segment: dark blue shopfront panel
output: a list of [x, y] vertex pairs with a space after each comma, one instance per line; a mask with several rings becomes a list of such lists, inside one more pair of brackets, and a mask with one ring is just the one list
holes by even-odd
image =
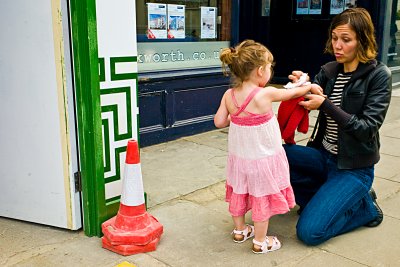
[[146, 146], [176, 139], [180, 137], [194, 134], [214, 129], [213, 119], [214, 115], [218, 108], [223, 94], [229, 88], [229, 79], [220, 74], [212, 75], [151, 82], [139, 83], [139, 130], [141, 146]]
[[[142, 94], [139, 99], [140, 127], [144, 128], [153, 126], [154, 125], [165, 125], [164, 119], [163, 112], [162, 114], [163, 109], [161, 105], [162, 105], [163, 93], [162, 91], [155, 92], [151, 93]], [[142, 114], [142, 110], [144, 113], [146, 114]]]

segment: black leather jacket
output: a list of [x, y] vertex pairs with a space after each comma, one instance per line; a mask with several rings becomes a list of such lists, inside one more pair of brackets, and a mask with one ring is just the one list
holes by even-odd
[[[325, 113], [334, 119], [338, 124], [338, 154], [337, 156], [339, 169], [351, 169], [372, 166], [379, 161], [380, 157], [379, 152], [380, 145], [379, 134], [379, 129], [383, 123], [391, 100], [391, 73], [388, 67], [380, 62], [374, 60], [365, 64], [360, 63], [357, 69], [343, 89], [341, 104], [340, 108], [337, 107], [327, 98], [320, 107], [320, 121], [315, 139], [315, 143], [321, 147], [326, 127], [326, 118]], [[324, 94], [329, 96], [332, 92], [337, 75], [342, 70], [343, 66], [335, 61], [325, 64], [315, 78], [314, 82], [320, 85], [324, 90]]]

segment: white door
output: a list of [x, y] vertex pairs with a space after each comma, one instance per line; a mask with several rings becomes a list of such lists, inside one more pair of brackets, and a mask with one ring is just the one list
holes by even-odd
[[80, 193], [75, 190], [74, 173], [78, 170], [71, 67], [67, 4], [67, 0], [58, 1], [38, 0], [1, 0], [0, 5], [0, 32], [1, 36], [0, 49], [0, 216], [71, 229], [82, 228], [81, 216]]

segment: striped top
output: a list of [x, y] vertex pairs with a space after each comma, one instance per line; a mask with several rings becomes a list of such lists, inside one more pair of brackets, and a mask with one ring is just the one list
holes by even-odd
[[[322, 144], [325, 149], [331, 153], [336, 155], [338, 152], [337, 139], [338, 141], [338, 124], [329, 116], [325, 114], [327, 119], [327, 125], [325, 134], [323, 140]], [[352, 71], [351, 73], [339, 73], [334, 86], [332, 93], [329, 97], [329, 99], [335, 106], [340, 107], [341, 105], [341, 101], [343, 90], [346, 84], [350, 79], [352, 75]]]

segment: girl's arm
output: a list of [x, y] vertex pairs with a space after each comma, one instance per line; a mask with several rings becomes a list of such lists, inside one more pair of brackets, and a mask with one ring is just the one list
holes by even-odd
[[318, 94], [322, 95], [322, 89], [316, 84], [309, 84], [311, 85], [306, 85], [289, 89], [279, 89], [271, 87], [268, 88], [268, 94], [271, 100], [271, 102], [276, 102], [283, 101], [302, 96], [306, 94], [311, 90], [314, 94]]
[[226, 104], [226, 98], [228, 91], [230, 90], [226, 91], [222, 98], [220, 105], [215, 115], [214, 119], [214, 123], [217, 128], [222, 128], [227, 127], [230, 123], [229, 117], [229, 113]]

